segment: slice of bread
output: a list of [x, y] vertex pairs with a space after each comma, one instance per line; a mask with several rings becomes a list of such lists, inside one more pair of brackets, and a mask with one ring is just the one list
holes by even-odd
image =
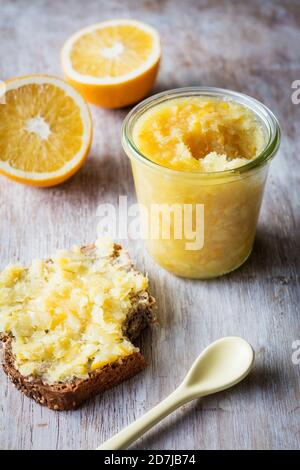
[[[2, 334], [1, 338], [3, 346], [4, 370], [17, 389], [40, 404], [54, 410], [67, 410], [76, 409], [86, 400], [118, 384], [140, 372], [147, 366], [143, 356], [139, 350], [120, 358], [89, 373], [87, 378], [82, 379], [75, 377], [67, 381], [48, 384], [39, 378], [22, 375], [15, 365], [15, 360], [12, 348], [14, 337], [8, 334]], [[147, 325], [155, 321], [155, 315], [154, 310], [155, 300], [147, 290], [141, 290], [131, 300], [131, 308], [122, 327], [124, 335], [131, 341], [135, 340]], [[123, 269], [137, 273], [127, 253], [120, 245], [114, 244], [114, 251], [110, 261], [112, 263], [122, 264]], [[95, 249], [95, 244], [81, 248], [82, 253], [92, 253]], [[52, 263], [49, 259], [46, 263]]]

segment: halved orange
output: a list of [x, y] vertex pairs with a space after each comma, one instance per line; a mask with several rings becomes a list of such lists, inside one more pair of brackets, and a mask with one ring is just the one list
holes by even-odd
[[63, 182], [74, 174], [82, 165], [89, 151], [92, 135], [92, 125], [90, 113], [87, 104], [79, 93], [69, 84], [59, 78], [43, 75], [34, 75], [25, 77], [15, 78], [5, 82], [5, 92], [0, 103], [0, 172], [12, 179], [27, 184], [37, 186], [50, 186]]
[[139, 21], [120, 19], [95, 24], [77, 32], [67, 40], [63, 47], [61, 57], [62, 65], [66, 79], [77, 88], [88, 102], [108, 108], [116, 108], [135, 103], [146, 96], [153, 86], [158, 71], [161, 54], [159, 35], [155, 29]]

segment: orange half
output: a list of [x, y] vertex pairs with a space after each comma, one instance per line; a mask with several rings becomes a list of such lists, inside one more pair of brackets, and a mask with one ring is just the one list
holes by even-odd
[[60, 79], [44, 75], [34, 75], [12, 79], [4, 83], [4, 92], [1, 97], [0, 106], [0, 172], [12, 179], [27, 184], [37, 186], [51, 186], [63, 182], [74, 174], [83, 164], [90, 148], [92, 133], [92, 125], [90, 113], [87, 105], [82, 97], [71, 85]]
[[86, 100], [94, 104], [109, 108], [116, 108], [135, 103], [146, 96], [153, 86], [158, 71], [161, 54], [160, 40], [157, 31], [153, 28], [139, 21], [124, 20], [114, 20], [96, 24], [79, 31], [67, 40], [63, 47], [61, 56], [64, 73], [67, 80], [77, 88]]

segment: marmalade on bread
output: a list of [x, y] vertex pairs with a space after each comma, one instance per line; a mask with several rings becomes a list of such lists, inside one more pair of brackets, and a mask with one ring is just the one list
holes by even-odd
[[28, 267], [9, 265], [0, 275], [0, 332], [13, 336], [12, 349], [15, 360], [15, 366], [23, 376], [39, 377], [45, 383], [63, 382], [73, 378], [87, 378], [90, 373], [99, 368], [118, 359], [138, 351], [124, 335], [121, 329], [132, 306], [132, 300], [136, 294], [148, 287], [147, 277], [128, 268], [128, 264], [120, 262], [112, 262], [114, 254], [114, 243], [109, 239], [98, 239], [95, 245], [95, 250], [82, 250], [78, 247], [60, 251], [50, 260], [36, 260]]

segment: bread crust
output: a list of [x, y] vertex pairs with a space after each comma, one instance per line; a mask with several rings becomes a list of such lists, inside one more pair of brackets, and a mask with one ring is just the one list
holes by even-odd
[[[76, 409], [86, 400], [93, 397], [98, 394], [119, 384], [140, 372], [146, 367], [146, 362], [142, 354], [138, 351], [117, 360], [91, 372], [86, 379], [75, 378], [69, 381], [51, 384], [46, 384], [40, 379], [23, 376], [14, 365], [15, 361], [12, 349], [13, 338], [8, 335], [0, 335], [0, 339], [3, 344], [3, 369], [17, 389], [40, 404], [54, 410], [60, 411]], [[148, 291], [143, 291], [132, 299], [132, 308], [128, 314], [126, 320], [123, 325], [123, 332], [130, 340], [134, 340], [148, 324], [155, 321], [154, 307], [155, 303], [155, 299], [150, 295]], [[135, 270], [131, 261], [126, 251], [122, 250], [121, 246], [115, 244], [112, 262], [120, 262], [129, 270]], [[93, 251], [95, 248], [94, 244], [82, 248], [83, 252]], [[121, 261], [120, 253], [123, 257]], [[47, 261], [51, 264], [51, 259]]]

